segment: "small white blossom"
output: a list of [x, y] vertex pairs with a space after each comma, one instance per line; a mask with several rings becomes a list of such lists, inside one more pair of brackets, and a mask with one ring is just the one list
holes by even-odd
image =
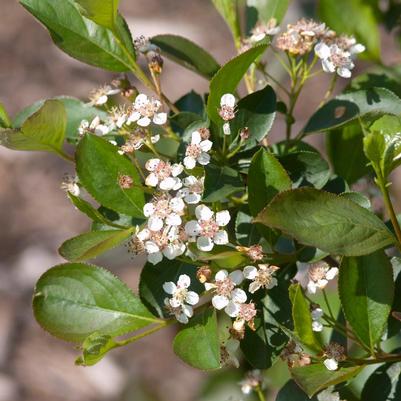
[[249, 293], [255, 293], [259, 288], [263, 288], [270, 289], [277, 285], [277, 279], [273, 275], [279, 268], [276, 266], [271, 266], [263, 264], [259, 264], [257, 268], [253, 266], [246, 266], [243, 272], [245, 277], [253, 282], [249, 285]]
[[318, 401], [341, 401], [340, 399], [340, 395], [338, 392], [334, 392], [334, 390], [333, 386], [322, 391], [317, 394], [317, 397]]
[[226, 122], [223, 125], [223, 133], [226, 135], [230, 135], [231, 133], [229, 122], [230, 120], [234, 119], [235, 115], [235, 110], [236, 100], [233, 94], [227, 93], [222, 96], [220, 102], [219, 116]]
[[337, 343], [333, 342], [331, 342], [326, 348], [325, 350], [325, 354], [326, 358], [323, 362], [323, 363], [328, 370], [334, 371], [338, 369], [338, 362], [344, 361], [346, 359], [344, 347]]
[[164, 191], [177, 190], [181, 188], [182, 184], [181, 179], [177, 177], [182, 173], [184, 167], [180, 164], [174, 164], [172, 165], [169, 163], [159, 159], [149, 159], [145, 165], [146, 170], [151, 173], [146, 177], [145, 184], [152, 187], [157, 187]]
[[197, 131], [193, 131], [191, 139], [191, 143], [187, 146], [185, 156], [183, 163], [187, 169], [193, 169], [196, 165], [196, 161], [201, 165], [205, 165], [209, 164], [210, 160], [210, 155], [206, 152], [209, 152], [212, 147], [213, 143], [208, 139], [202, 140], [201, 134]]
[[171, 306], [167, 309], [171, 312], [176, 316], [177, 320], [184, 324], [188, 323], [188, 318], [193, 316], [193, 306], [199, 302], [199, 295], [195, 292], [189, 290], [190, 285], [191, 281], [188, 275], [183, 274], [179, 276], [177, 283], [171, 282], [165, 282], [163, 285], [163, 290], [172, 297], [165, 300], [165, 304]]
[[309, 294], [315, 294], [318, 289], [324, 289], [330, 280], [334, 279], [338, 272], [338, 268], [333, 267], [331, 268], [327, 263], [323, 262], [318, 262], [311, 265], [308, 272], [309, 280], [307, 286], [307, 290]]
[[118, 94], [121, 90], [116, 88], [114, 90], [110, 85], [105, 85], [91, 92], [89, 105], [94, 106], [92, 105], [99, 106], [103, 105], [108, 102], [108, 97], [112, 95]]
[[215, 275], [215, 279], [213, 283], [205, 283], [205, 288], [207, 291], [211, 290], [215, 294], [212, 299], [212, 305], [218, 310], [225, 309], [225, 312], [231, 317], [235, 317], [238, 315], [239, 305], [245, 303], [247, 299], [246, 293], [241, 289], [235, 287], [243, 282], [243, 273], [239, 270], [234, 271], [229, 274], [226, 270], [221, 270]]
[[136, 98], [133, 104], [132, 111], [127, 120], [127, 124], [131, 124], [132, 122], [136, 122], [139, 126], [144, 127], [150, 126], [151, 122], [157, 125], [162, 125], [166, 123], [167, 119], [167, 113], [163, 112], [158, 112], [161, 107], [161, 102], [156, 99], [149, 99], [146, 94], [139, 94]]
[[80, 194], [80, 188], [78, 184], [78, 179], [77, 177], [73, 177], [69, 175], [65, 175], [62, 183], [61, 184], [61, 189], [65, 191], [70, 193], [75, 196], [79, 196]]
[[320, 321], [320, 320], [323, 315], [323, 310], [318, 306], [320, 305], [313, 305], [312, 308], [311, 312], [312, 322], [312, 330], [315, 332], [321, 332], [323, 329], [323, 325]]
[[350, 78], [352, 74], [351, 71], [355, 66], [352, 60], [350, 52], [344, 50], [335, 44], [329, 46], [323, 42], [319, 42], [315, 47], [315, 52], [317, 56], [321, 59], [322, 67], [325, 72], [333, 73], [336, 72], [340, 76], [344, 78]]
[[230, 219], [230, 215], [228, 211], [220, 211], [215, 214], [211, 209], [204, 205], [198, 205], [195, 210], [195, 215], [198, 220], [192, 220], [186, 223], [185, 230], [187, 234], [191, 239], [196, 241], [198, 249], [202, 251], [211, 251], [215, 244], [222, 245], [229, 243], [227, 231], [220, 229], [229, 223]]
[[267, 36], [273, 36], [280, 32], [280, 28], [277, 24], [277, 20], [275, 18], [271, 18], [267, 23], [259, 23], [252, 29], [251, 33], [251, 37], [249, 38], [250, 42], [256, 43], [262, 40]]
[[78, 132], [80, 136], [82, 136], [86, 133], [88, 132], [93, 133], [96, 135], [101, 136], [108, 134], [111, 130], [107, 125], [101, 123], [100, 118], [99, 116], [96, 116], [92, 121], [90, 124], [87, 120], [82, 120], [78, 128]]
[[243, 394], [248, 395], [257, 388], [262, 386], [263, 381], [263, 377], [260, 370], [259, 371], [258, 369], [247, 372], [245, 378], [241, 381], [239, 383], [240, 387], [241, 385], [241, 390]]
[[188, 204], [198, 204], [201, 200], [204, 188], [204, 177], [198, 178], [194, 176], [187, 176], [182, 181], [183, 187], [178, 191], [176, 196], [182, 198]]

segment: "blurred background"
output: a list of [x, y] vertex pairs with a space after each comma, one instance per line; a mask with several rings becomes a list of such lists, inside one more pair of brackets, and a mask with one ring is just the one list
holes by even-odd
[[[226, 400], [237, 401], [244, 398], [236, 384], [241, 378], [241, 372], [232, 372], [223, 383], [218, 379], [219, 372], [210, 380], [206, 374], [187, 367], [174, 356], [171, 346], [174, 331], [165, 330], [121, 350], [114, 351], [96, 366], [88, 368], [76, 367], [73, 363], [77, 353], [73, 346], [54, 339], [40, 329], [33, 318], [30, 303], [34, 284], [40, 275], [51, 266], [63, 261], [56, 250], [64, 240], [88, 229], [89, 221], [72, 207], [60, 185], [64, 173], [69, 172], [70, 165], [50, 154], [11, 151], [0, 147], [0, 397], [0, 401], [155, 401]], [[85, 99], [90, 90], [110, 81], [115, 75], [85, 65], [67, 56], [54, 46], [46, 30], [14, 0], [0, 0], [2, 20], [0, 27], [0, 100], [11, 115], [39, 99], [67, 95]], [[188, 37], [208, 50], [222, 65], [235, 54], [228, 29], [208, 0], [121, 0], [121, 10], [127, 20], [134, 36], [173, 33]], [[167, 61], [162, 78], [165, 91], [173, 101], [192, 89], [202, 93], [208, 90], [207, 81]], [[138, 262], [132, 262], [124, 250], [119, 249], [95, 261], [98, 265], [107, 266], [136, 290], [139, 271]], [[324, 94], [329, 78], [323, 74], [320, 79], [312, 80], [296, 112], [301, 127], [322, 97], [310, 94]], [[391, 37], [383, 32], [383, 60], [387, 63], [400, 63], [400, 54]], [[315, 1], [294, 0], [285, 21], [293, 21], [315, 6]], [[286, 371], [279, 366], [271, 373], [270, 383], [272, 399], [275, 387], [287, 381]], [[271, 135], [272, 141], [282, 136], [282, 125], [279, 121]], [[311, 138], [316, 146], [321, 147], [322, 135]], [[400, 198], [395, 191], [397, 210], [400, 211]], [[400, 189], [401, 177], [395, 177], [394, 182]], [[359, 62], [356, 72], [367, 66]]]

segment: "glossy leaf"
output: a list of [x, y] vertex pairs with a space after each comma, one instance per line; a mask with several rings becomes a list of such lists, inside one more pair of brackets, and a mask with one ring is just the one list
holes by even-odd
[[164, 34], [166, 35], [158, 35], [151, 38], [151, 42], [161, 48], [162, 54], [181, 65], [191, 70], [208, 79], [211, 79], [218, 70], [219, 70], [220, 66], [216, 60], [205, 50], [190, 40], [178, 35]]
[[289, 4], [291, 0], [248, 0], [248, 6], [256, 8], [258, 12], [258, 16], [261, 21], [268, 22], [272, 18], [276, 19], [279, 24], [284, 17], [287, 11]]
[[366, 52], [370, 58], [376, 61], [380, 60], [380, 35], [378, 25], [378, 21], [374, 12], [365, 0], [321, 0], [319, 3], [319, 14], [320, 18], [336, 31], [355, 36], [359, 42], [366, 46]]
[[262, 148], [253, 156], [248, 175], [248, 191], [249, 207], [252, 215], [255, 216], [272, 200], [275, 195], [282, 191], [290, 189], [292, 184], [290, 178], [281, 164], [272, 154]]
[[311, 398], [292, 380], [289, 380], [280, 390], [277, 395], [275, 401], [307, 401], [311, 400], [314, 401], [318, 401], [318, 398], [315, 396]]
[[95, 332], [99, 332], [105, 335], [118, 336], [143, 327], [157, 320], [150, 313], [128, 287], [112, 274], [106, 270], [96, 266], [78, 263], [67, 263], [54, 267], [43, 274], [37, 283], [34, 294], [33, 307], [36, 320], [45, 330], [55, 336], [68, 341], [80, 342]]
[[144, 194], [142, 190], [134, 186], [128, 189], [122, 189], [118, 183], [118, 180], [121, 175], [127, 175], [133, 179], [134, 183], [141, 186], [139, 175], [132, 163], [124, 156], [118, 154], [117, 147], [103, 139], [92, 135], [86, 135], [80, 142], [77, 148], [76, 157], [76, 165], [77, 173], [82, 184], [88, 191], [99, 203], [116, 211], [136, 217], [143, 217], [142, 210], [144, 203]]
[[361, 400], [366, 401], [393, 401], [401, 399], [401, 381], [400, 377], [401, 369], [401, 363], [400, 362], [393, 364], [386, 364], [379, 367], [370, 375], [363, 388], [361, 396]]
[[352, 327], [354, 332], [359, 339], [373, 351], [374, 346], [379, 342], [384, 331], [393, 301], [394, 293], [393, 273], [390, 261], [383, 251], [379, 251], [372, 254], [358, 257], [343, 257], [341, 264], [339, 278], [339, 293], [344, 313], [347, 320]]
[[165, 298], [170, 297], [162, 288], [163, 284], [170, 281], [176, 283], [181, 274], [187, 274], [191, 279], [191, 285], [190, 289], [200, 294], [205, 290], [196, 277], [197, 267], [177, 260], [164, 260], [156, 265], [146, 263], [141, 273], [139, 285], [139, 294], [142, 301], [153, 314], [162, 317], [171, 317], [166, 311], [164, 302]]
[[82, 355], [76, 359], [76, 365], [88, 366], [92, 366], [98, 362], [112, 349], [119, 345], [108, 335], [103, 335], [98, 333], [94, 333], [87, 337], [84, 341], [82, 345]]
[[66, 126], [66, 114], [63, 104], [57, 100], [47, 100], [40, 109], [33, 114], [25, 121], [20, 129], [6, 129], [0, 130], [0, 144], [14, 150], [45, 151], [52, 152], [58, 154], [63, 154], [62, 147], [64, 139]]
[[349, 191], [351, 192], [345, 192], [340, 194], [340, 196], [350, 200], [356, 203], [362, 207], [366, 209], [370, 209], [371, 207], [371, 203], [368, 197], [367, 197], [361, 193], [357, 192]]
[[292, 182], [294, 187], [305, 186], [312, 186], [319, 189], [323, 188], [328, 181], [331, 175], [330, 169], [328, 164], [318, 152], [307, 151], [291, 152], [279, 158], [279, 161], [287, 172]]
[[296, 239], [303, 244], [316, 247], [331, 254], [350, 256], [356, 256], [368, 254], [394, 243], [395, 239], [383, 222], [377, 216], [350, 200], [328, 193], [311, 188], [301, 188], [280, 193], [273, 200], [257, 217], [255, 221], [280, 230]]
[[292, 305], [292, 316], [294, 324], [294, 329], [303, 345], [316, 352], [321, 351], [321, 346], [312, 328], [312, 318], [310, 310], [310, 304], [306, 299], [300, 284], [294, 284], [289, 288], [289, 292]]
[[131, 235], [134, 230], [134, 227], [124, 230], [93, 231], [76, 236], [64, 242], [59, 249], [59, 254], [66, 259], [73, 262], [83, 261], [94, 258], [99, 255], [119, 245]]
[[255, 224], [252, 223], [252, 217], [249, 212], [248, 208], [244, 208], [243, 210], [239, 210], [237, 214], [235, 224], [235, 228], [236, 238], [239, 243], [244, 246], [250, 246], [259, 243], [261, 236]]
[[240, 140], [239, 133], [244, 127], [247, 127], [249, 132], [249, 137], [245, 142], [245, 146], [240, 150], [243, 151], [256, 147], [260, 141], [267, 136], [274, 122], [276, 109], [276, 96], [274, 91], [270, 86], [266, 86], [265, 88], [248, 95], [239, 101], [235, 117], [230, 123], [231, 131], [233, 135], [238, 135], [237, 140], [233, 142], [231, 147], [235, 148]]
[[401, 99], [389, 90], [382, 88], [373, 88], [371, 89], [363, 90], [351, 92], [340, 95], [329, 101], [323, 106], [311, 117], [303, 130], [306, 135], [318, 132], [326, 131], [343, 125], [360, 117], [362, 117], [370, 113], [377, 114], [386, 114], [401, 115]]
[[212, 202], [224, 200], [228, 196], [241, 191], [244, 189], [244, 185], [237, 171], [227, 166], [221, 167], [210, 164], [205, 167], [205, 176], [203, 200], [205, 202]]
[[226, 93], [233, 93], [244, 75], [252, 63], [266, 50], [267, 46], [265, 45], [258, 45], [235, 57], [219, 69], [213, 78], [210, 83], [210, 92], [207, 104], [207, 111], [210, 119], [217, 124], [222, 124], [222, 120], [218, 113], [221, 97]]
[[82, 6], [85, 11], [85, 16], [93, 21], [99, 25], [103, 26], [112, 30], [115, 28], [116, 20], [117, 22], [119, 0], [76, 0], [77, 3]]
[[398, 319], [396, 319], [394, 313], [401, 312], [401, 297], [398, 295], [401, 294], [401, 257], [392, 257], [391, 261], [393, 268], [395, 282], [394, 285], [394, 294], [395, 294], [393, 303], [392, 308], [392, 313], [388, 321], [387, 335], [389, 338], [401, 332], [401, 321]]
[[208, 309], [203, 312], [198, 314], [191, 319], [188, 325], [184, 326], [174, 339], [173, 345], [174, 351], [182, 360], [191, 366], [203, 370], [219, 369], [220, 365], [220, 347], [218, 335], [216, 314], [215, 310]]
[[240, 23], [239, 18], [237, 11], [236, 2], [231, 0], [212, 0], [214, 5], [225, 21], [230, 29], [234, 39], [238, 45], [241, 37]]
[[126, 226], [117, 224], [110, 220], [105, 217], [100, 211], [93, 207], [90, 203], [83, 199], [68, 192], [68, 196], [75, 207], [80, 211], [88, 216], [94, 222], [98, 223], [119, 229], [129, 228]]
[[[104, 119], [107, 117], [107, 113], [104, 111], [89, 105], [75, 98], [62, 96], [51, 99], [61, 102], [64, 106], [67, 117], [65, 138], [66, 137], [67, 141], [74, 143], [77, 141], [79, 135], [78, 128], [82, 120], [86, 120], [90, 122], [97, 116]], [[21, 111], [14, 117], [13, 124], [14, 128], [20, 128], [26, 120], [29, 117], [42, 107], [46, 100], [39, 100]]]
[[344, 126], [330, 131], [326, 137], [326, 144], [327, 152], [335, 173], [342, 177], [350, 184], [352, 184], [360, 178], [368, 174], [372, 170], [368, 166], [368, 160], [363, 151], [363, 133], [359, 121], [354, 121]]
[[91, 65], [112, 71], [121, 72], [132, 70], [137, 70], [138, 67], [136, 63], [129, 32], [125, 22], [121, 17], [117, 17], [116, 28], [117, 34], [85, 17], [81, 14], [79, 5], [74, 0], [20, 0], [22, 5], [41, 22], [43, 23], [48, 30], [54, 42], [59, 48], [72, 57]]
[[294, 368], [290, 370], [293, 379], [306, 393], [311, 398], [320, 391], [328, 387], [348, 380], [352, 378], [362, 370], [364, 366], [357, 366], [344, 368], [340, 368], [335, 371], [331, 371], [326, 368], [324, 364], [314, 364], [306, 366]]

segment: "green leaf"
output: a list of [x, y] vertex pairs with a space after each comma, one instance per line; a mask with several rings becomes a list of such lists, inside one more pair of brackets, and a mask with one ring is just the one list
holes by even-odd
[[348, 184], [352, 184], [362, 177], [368, 174], [372, 170], [368, 166], [368, 160], [363, 151], [363, 133], [359, 121], [354, 121], [342, 127], [329, 131], [326, 137], [326, 147], [329, 159], [334, 169], [334, 172], [346, 180]]
[[93, 333], [85, 339], [82, 345], [82, 356], [78, 357], [76, 361], [76, 365], [91, 366], [95, 364], [101, 360], [109, 351], [118, 346], [118, 344], [108, 335], [104, 335], [97, 333]]
[[247, 127], [249, 131], [249, 137], [245, 142], [240, 152], [256, 147], [260, 141], [267, 136], [273, 124], [275, 118], [276, 104], [276, 96], [274, 91], [270, 86], [266, 86], [264, 89], [254, 92], [243, 98], [239, 101], [235, 118], [230, 122], [231, 132], [237, 135], [237, 140], [232, 143], [231, 147], [232, 149], [238, 146], [240, 140], [239, 133], [244, 127]]
[[366, 52], [369, 57], [376, 61], [380, 61], [380, 33], [378, 27], [379, 23], [372, 8], [363, 0], [321, 0], [319, 3], [319, 17], [333, 29], [339, 32], [355, 36], [359, 42], [366, 46]]
[[213, 78], [210, 83], [210, 92], [207, 104], [207, 111], [210, 119], [217, 124], [222, 124], [222, 120], [219, 115], [218, 110], [220, 106], [220, 101], [223, 94], [234, 92], [242, 78], [250, 66], [266, 49], [268, 45], [258, 45], [235, 57], [219, 69]]
[[117, 19], [116, 29], [119, 33], [119, 35], [87, 18], [81, 14], [79, 5], [74, 0], [20, 0], [21, 4], [42, 23], [48, 30], [54, 42], [59, 48], [72, 57], [91, 65], [112, 71], [119, 72], [124, 72], [132, 70], [138, 70], [138, 65], [136, 63], [129, 32], [125, 22], [119, 15]]
[[380, 171], [381, 175], [385, 178], [396, 168], [401, 164], [401, 118], [399, 117], [389, 115], [385, 115], [372, 123], [368, 129], [369, 132], [364, 139], [364, 150], [366, 155], [372, 163], [376, 171]]
[[20, 129], [8, 129], [0, 130], [0, 144], [11, 149], [17, 150], [40, 151], [46, 151], [58, 154], [63, 154], [62, 147], [64, 139], [66, 126], [66, 114], [63, 104], [57, 100], [47, 100], [37, 112], [32, 115], [25, 121]]
[[236, 239], [241, 245], [249, 247], [250, 246], [259, 243], [261, 237], [255, 223], [254, 225], [251, 216], [247, 207], [242, 210], [239, 210], [236, 217], [235, 226]]
[[227, 166], [217, 166], [210, 164], [205, 167], [205, 176], [203, 200], [205, 202], [213, 202], [220, 201], [232, 194], [244, 190], [244, 185], [237, 171]]
[[196, 275], [197, 267], [177, 260], [164, 260], [156, 265], [146, 263], [141, 273], [139, 285], [139, 294], [141, 299], [144, 304], [154, 315], [162, 317], [172, 317], [166, 312], [164, 302], [165, 298], [170, 296], [162, 289], [163, 283], [171, 281], [176, 283], [181, 274], [187, 274], [191, 279], [191, 290], [196, 292], [199, 294], [204, 292], [204, 286], [197, 280]]
[[256, 303], [257, 311], [261, 310], [255, 320], [256, 331], [247, 328], [245, 336], [240, 345], [245, 358], [252, 367], [258, 369], [269, 369], [279, 357], [283, 349], [288, 344], [288, 336], [282, 329], [282, 327], [292, 328], [291, 305], [288, 294], [288, 280], [280, 279], [278, 285], [268, 291], [266, 296]]
[[183, 66], [195, 72], [209, 80], [213, 77], [220, 67], [217, 61], [207, 51], [188, 39], [177, 35], [166, 34], [164, 35], [158, 35], [151, 38], [151, 42], [156, 45], [161, 49], [163, 55]]
[[42, 275], [36, 285], [33, 300], [33, 307], [36, 320], [44, 329], [53, 335], [67, 341], [80, 342], [95, 332], [99, 332], [104, 335], [119, 336], [138, 329], [157, 321], [125, 284], [105, 269], [96, 266], [79, 263], [66, 263], [52, 268]]
[[85, 11], [85, 16], [93, 21], [99, 25], [103, 26], [112, 30], [114, 29], [117, 20], [119, 0], [75, 0], [78, 4], [82, 6]]
[[217, 325], [216, 310], [208, 309], [203, 312], [196, 315], [190, 321], [175, 337], [173, 343], [174, 352], [185, 362], [191, 366], [203, 370], [219, 369], [220, 365], [220, 347], [218, 335]]
[[363, 388], [361, 396], [361, 400], [366, 401], [393, 401], [401, 399], [401, 381], [400, 377], [401, 369], [401, 363], [400, 362], [393, 364], [386, 364], [379, 367], [370, 375]]
[[281, 230], [306, 245], [313, 246], [334, 255], [358, 256], [370, 253], [394, 243], [395, 239], [383, 222], [377, 216], [350, 200], [328, 193], [311, 188], [301, 188], [280, 193], [273, 200], [257, 217], [255, 221]]
[[11, 122], [10, 118], [3, 104], [1, 102], [0, 104], [0, 128], [11, 128], [12, 123]]
[[318, 398], [315, 396], [311, 398], [307, 396], [307, 395], [293, 380], [289, 380], [284, 386], [285, 387], [281, 388], [276, 397], [275, 401], [307, 401], [311, 400], [314, 401], [318, 401]]
[[330, 169], [328, 164], [318, 152], [310, 151], [300, 151], [298, 152], [293, 152], [280, 157], [279, 160], [282, 165], [287, 172], [292, 182], [294, 187], [305, 186], [313, 186], [316, 188], [320, 189], [324, 187], [328, 181], [331, 175]]
[[248, 0], [248, 6], [256, 8], [258, 12], [258, 19], [264, 22], [268, 22], [271, 18], [275, 18], [279, 24], [284, 17], [287, 11], [289, 4], [291, 0]]
[[[395, 293], [392, 309], [393, 312], [401, 312], [401, 297], [398, 295], [401, 294], [401, 257], [392, 257], [391, 261], [393, 268], [395, 281], [394, 286], [394, 295]], [[389, 338], [398, 334], [401, 332], [401, 321], [397, 319], [396, 320], [392, 314], [389, 319], [388, 323], [387, 334], [388, 338]]]
[[312, 319], [309, 302], [306, 299], [300, 284], [292, 284], [289, 289], [290, 297], [292, 304], [292, 316], [294, 324], [294, 329], [303, 345], [304, 345], [315, 352], [319, 352], [322, 348], [312, 328]]
[[255, 216], [272, 200], [275, 195], [282, 191], [290, 189], [292, 184], [290, 178], [281, 164], [272, 154], [262, 148], [253, 156], [248, 175], [248, 191], [249, 207], [252, 215]]
[[[76, 157], [76, 167], [80, 182], [99, 203], [116, 211], [136, 217], [143, 217], [142, 211], [144, 204], [144, 192], [134, 184], [141, 186], [140, 178], [137, 171], [131, 162], [124, 156], [118, 154], [117, 147], [103, 139], [92, 135], [85, 135], [80, 142], [77, 148]], [[134, 187], [127, 189], [122, 189], [118, 182], [120, 175], [128, 175], [133, 179]]]
[[320, 391], [330, 386], [349, 380], [359, 373], [365, 366], [358, 366], [343, 368], [341, 368], [335, 371], [330, 371], [322, 364], [313, 364], [307, 366], [294, 368], [290, 370], [293, 379], [306, 393], [310, 398]]
[[68, 196], [75, 207], [90, 218], [94, 222], [106, 225], [120, 229], [129, 228], [122, 225], [116, 224], [112, 221], [103, 216], [103, 214], [96, 209], [88, 202], [81, 198], [70, 193], [68, 193]]
[[76, 262], [83, 261], [94, 258], [99, 255], [119, 245], [131, 235], [134, 230], [134, 227], [124, 230], [93, 231], [92, 231], [72, 238], [64, 242], [59, 249], [60, 255], [72, 262]]
[[[66, 132], [65, 134], [67, 141], [74, 143], [78, 140], [79, 135], [78, 128], [82, 120], [86, 120], [90, 122], [97, 116], [103, 119], [107, 118], [107, 113], [104, 111], [84, 103], [78, 99], [64, 96], [52, 98], [51, 100], [57, 100], [63, 104], [67, 115]], [[45, 100], [40, 100], [25, 108], [16, 115], [13, 120], [13, 128], [20, 128], [26, 120], [29, 117], [41, 108], [45, 102]]]
[[343, 125], [358, 118], [362, 117], [368, 114], [384, 114], [401, 115], [401, 99], [396, 96], [393, 92], [383, 88], [371, 88], [371, 89], [356, 91], [342, 94], [331, 100], [324, 105], [311, 117], [303, 130], [304, 134], [307, 135], [332, 129]]
[[237, 11], [237, 6], [236, 1], [230, 0], [212, 0], [213, 4], [225, 21], [230, 29], [235, 42], [238, 46], [240, 44], [241, 34], [240, 24], [239, 17]]
[[340, 194], [340, 196], [353, 201], [362, 207], [366, 209], [370, 209], [371, 207], [371, 203], [368, 197], [358, 192], [354, 192], [350, 191], [352, 192], [345, 192]]
[[374, 347], [380, 340], [385, 328], [393, 300], [394, 294], [393, 271], [389, 260], [384, 251], [379, 251], [372, 254], [358, 257], [344, 257], [341, 262], [339, 278], [339, 293], [344, 313], [347, 320], [352, 327], [355, 334], [361, 341], [373, 351]]
[[91, 227], [91, 231], [98, 231], [111, 230], [112, 228], [121, 229], [125, 229], [133, 226], [135, 227], [140, 225], [144, 223], [144, 218], [137, 218], [123, 214], [107, 208], [101, 205], [96, 211], [106, 220], [104, 222], [94, 221]]

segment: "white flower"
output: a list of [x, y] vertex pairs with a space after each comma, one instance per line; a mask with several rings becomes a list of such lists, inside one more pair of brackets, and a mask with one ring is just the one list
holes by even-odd
[[318, 305], [314, 305], [312, 308], [311, 312], [312, 322], [312, 330], [315, 332], [321, 332], [323, 329], [323, 324], [319, 321], [320, 319], [323, 315], [323, 311]]
[[108, 100], [108, 96], [114, 95], [120, 92], [120, 89], [114, 89], [110, 86], [109, 85], [105, 85], [91, 92], [90, 97], [89, 95], [90, 100], [89, 105], [94, 106], [92, 105], [99, 106], [104, 105]]
[[330, 46], [323, 42], [319, 42], [315, 47], [315, 52], [317, 56], [321, 59], [322, 67], [325, 72], [333, 73], [336, 72], [340, 76], [344, 78], [350, 78], [352, 74], [351, 71], [355, 66], [352, 60], [350, 52], [343, 49], [335, 44], [330, 45]]
[[143, 242], [143, 247], [147, 254], [147, 258], [150, 263], [155, 264], [159, 263], [163, 258], [163, 256], [170, 260], [171, 260], [183, 254], [186, 248], [184, 241], [185, 233], [183, 233], [181, 227], [175, 226], [167, 226], [158, 231], [151, 231], [149, 228], [145, 228], [137, 234], [137, 238]]
[[93, 133], [96, 135], [101, 136], [105, 135], [109, 133], [111, 129], [106, 125], [101, 123], [100, 118], [99, 116], [96, 116], [92, 121], [90, 124], [87, 120], [82, 120], [79, 127], [78, 128], [78, 132], [80, 136], [81, 136], [88, 132]]
[[212, 297], [212, 305], [218, 310], [225, 309], [225, 312], [231, 317], [237, 317], [239, 310], [239, 305], [245, 303], [247, 299], [246, 293], [241, 289], [235, 287], [243, 282], [243, 273], [239, 270], [234, 271], [229, 274], [226, 270], [221, 270], [215, 275], [215, 279], [214, 283], [205, 283], [205, 288], [207, 291], [212, 290], [215, 295]]
[[327, 358], [329, 359], [325, 359], [323, 362], [325, 366], [328, 370], [334, 371], [338, 369], [338, 362], [333, 358]]
[[184, 164], [187, 169], [192, 169], [196, 166], [196, 162], [202, 165], [207, 165], [210, 161], [210, 155], [206, 152], [209, 152], [213, 144], [210, 140], [206, 139], [207, 140], [202, 140], [201, 134], [197, 131], [193, 131], [191, 139], [191, 144], [188, 145], [186, 149], [186, 155], [183, 161]]
[[61, 184], [61, 188], [65, 191], [70, 193], [76, 197], [80, 195], [80, 188], [78, 184], [78, 179], [77, 177], [73, 177], [69, 175], [65, 175], [64, 178], [63, 182]]
[[165, 298], [164, 300], [164, 304], [166, 309], [170, 314], [175, 316], [176, 320], [183, 324], [187, 324], [189, 320], [193, 315], [193, 308], [189, 305], [184, 304], [177, 307], [173, 307], [171, 306], [169, 298]]
[[271, 18], [267, 23], [260, 23], [260, 22], [252, 29], [251, 33], [251, 37], [249, 38], [250, 42], [256, 43], [262, 40], [267, 36], [273, 36], [280, 32], [280, 28], [277, 24], [277, 20], [275, 18]]
[[254, 319], [257, 313], [254, 303], [250, 302], [251, 303], [245, 303], [235, 304], [235, 309], [233, 309], [233, 313], [229, 317], [235, 317], [236, 319], [233, 324], [233, 329], [239, 333], [243, 332], [246, 322], [254, 331]]
[[333, 342], [332, 342], [326, 347], [325, 352], [326, 359], [323, 362], [326, 368], [329, 370], [333, 371], [338, 369], [338, 362], [344, 361], [346, 359], [344, 347], [337, 343]]
[[[191, 281], [189, 276], [185, 274], [179, 276], [177, 283], [171, 282], [165, 282], [163, 285], [163, 290], [172, 297], [167, 301], [171, 308], [169, 310], [176, 316], [177, 320], [184, 324], [188, 322], [188, 318], [193, 315], [193, 311], [192, 306], [196, 305], [199, 301], [199, 295], [195, 292], [189, 290], [190, 285]], [[167, 305], [166, 300], [165, 303]]]
[[166, 191], [173, 190], [177, 190], [181, 188], [182, 184], [181, 179], [177, 177], [182, 173], [184, 167], [180, 164], [174, 164], [172, 165], [159, 159], [150, 159], [146, 162], [145, 167], [150, 173], [146, 178], [145, 184], [152, 187], [159, 187], [159, 189]]
[[307, 289], [308, 293], [312, 294], [316, 293], [317, 289], [324, 289], [330, 280], [334, 279], [338, 272], [338, 268], [331, 268], [327, 263], [323, 262], [318, 262], [313, 264], [309, 268], [308, 274], [309, 278], [309, 281], [307, 285]]
[[253, 266], [246, 266], [243, 272], [245, 277], [253, 282], [249, 285], [249, 293], [255, 293], [259, 288], [263, 288], [270, 289], [277, 285], [277, 279], [272, 275], [278, 270], [278, 266], [271, 266], [263, 264], [259, 264], [257, 268]]
[[188, 204], [195, 204], [199, 203], [202, 197], [204, 186], [204, 177], [199, 178], [199, 179], [194, 176], [187, 176], [182, 181], [183, 187], [178, 191], [176, 196], [182, 198]]
[[186, 223], [185, 228], [186, 234], [196, 240], [198, 249], [202, 251], [211, 251], [216, 243], [218, 245], [223, 245], [228, 243], [228, 236], [226, 231], [221, 229], [229, 223], [230, 219], [230, 215], [228, 211], [223, 211], [217, 212], [214, 216], [214, 213], [211, 209], [204, 205], [198, 205], [195, 210], [195, 214], [198, 220], [192, 220]]
[[151, 122], [158, 125], [162, 125], [166, 123], [167, 119], [167, 113], [163, 112], [158, 112], [161, 107], [161, 102], [156, 99], [149, 99], [146, 94], [139, 94], [136, 98], [133, 104], [132, 112], [128, 118], [127, 123], [128, 124], [135, 122], [141, 127], [145, 127], [149, 126]]

